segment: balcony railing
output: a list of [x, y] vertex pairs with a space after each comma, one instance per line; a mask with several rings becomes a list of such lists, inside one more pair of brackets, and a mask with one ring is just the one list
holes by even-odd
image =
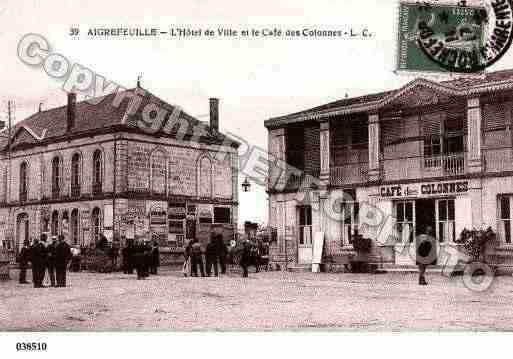
[[53, 187], [52, 190], [52, 199], [58, 199], [60, 195], [60, 188], [58, 187]]
[[429, 157], [424, 157], [424, 168], [428, 169], [435, 168], [441, 168], [444, 175], [454, 175], [461, 174], [465, 172], [465, 153], [457, 153], [459, 154], [444, 155]]
[[71, 187], [71, 196], [72, 198], [76, 198], [80, 197], [81, 191], [81, 187], [78, 185], [76, 185]]
[[100, 183], [93, 183], [92, 187], [92, 191], [93, 195], [98, 195], [102, 193], [102, 184]]
[[368, 173], [368, 163], [354, 163], [340, 166], [330, 167], [330, 179], [332, 185], [340, 185], [356, 183], [362, 183], [367, 181]]

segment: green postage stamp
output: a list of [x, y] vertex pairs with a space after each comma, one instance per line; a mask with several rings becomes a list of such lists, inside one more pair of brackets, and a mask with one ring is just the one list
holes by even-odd
[[433, 3], [422, 3], [400, 2], [399, 7], [397, 68], [400, 71], [478, 73], [494, 63], [507, 51], [511, 43], [512, 35], [512, 11], [511, 0], [482, 1], [482, 6], [466, 6], [466, 2], [461, 2], [457, 5]]

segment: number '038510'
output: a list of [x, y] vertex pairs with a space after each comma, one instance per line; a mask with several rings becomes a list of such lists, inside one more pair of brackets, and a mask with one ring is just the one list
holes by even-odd
[[47, 349], [47, 343], [41, 342], [20, 342], [16, 343], [16, 350], [19, 351], [46, 351]]

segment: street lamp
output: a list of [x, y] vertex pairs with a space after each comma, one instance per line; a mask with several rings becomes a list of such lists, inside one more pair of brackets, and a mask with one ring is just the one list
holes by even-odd
[[251, 185], [247, 178], [246, 178], [242, 184], [243, 192], [249, 192]]

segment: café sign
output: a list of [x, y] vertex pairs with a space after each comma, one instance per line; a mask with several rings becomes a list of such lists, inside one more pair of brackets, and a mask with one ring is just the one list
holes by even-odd
[[403, 197], [422, 197], [429, 196], [452, 195], [467, 193], [469, 189], [468, 181], [454, 181], [450, 182], [420, 183], [405, 185], [400, 185], [382, 186], [379, 190], [379, 195], [382, 197], [392, 198]]

